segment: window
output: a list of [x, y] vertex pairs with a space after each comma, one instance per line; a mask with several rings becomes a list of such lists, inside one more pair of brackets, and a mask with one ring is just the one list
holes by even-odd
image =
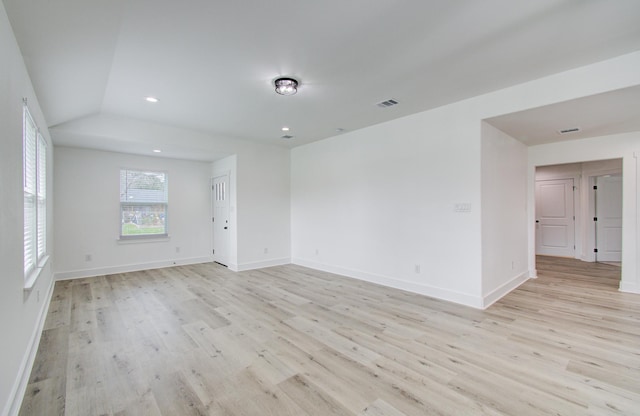
[[37, 248], [37, 255], [38, 263], [45, 256], [46, 250], [46, 142], [40, 133], [38, 133], [37, 152], [37, 164], [36, 168], [37, 172], [37, 187], [36, 194], [37, 206], [36, 210], [37, 226], [36, 234], [37, 238], [36, 244]]
[[23, 111], [23, 153], [24, 157], [23, 166], [24, 192], [24, 269], [25, 279], [30, 279], [43, 264], [46, 255], [46, 211], [47, 207], [46, 196], [47, 179], [46, 170], [46, 142], [38, 130], [25, 104]]
[[120, 174], [120, 211], [121, 222], [120, 239], [154, 236], [167, 236], [167, 218], [168, 196], [167, 175], [163, 172], [156, 172], [121, 169]]

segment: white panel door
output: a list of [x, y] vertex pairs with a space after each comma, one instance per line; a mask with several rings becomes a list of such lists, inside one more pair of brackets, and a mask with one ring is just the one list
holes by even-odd
[[229, 260], [230, 248], [229, 221], [229, 178], [227, 174], [213, 179], [212, 183], [213, 231], [213, 257], [214, 261], [226, 266]]
[[596, 193], [596, 246], [597, 250], [596, 257], [597, 261], [621, 262], [622, 236], [622, 176], [618, 175], [612, 175], [610, 176], [602, 176], [596, 178], [596, 184], [597, 188]]
[[575, 257], [575, 226], [573, 188], [573, 179], [562, 179], [560, 180], [545, 180], [536, 182], [536, 254], [555, 256]]

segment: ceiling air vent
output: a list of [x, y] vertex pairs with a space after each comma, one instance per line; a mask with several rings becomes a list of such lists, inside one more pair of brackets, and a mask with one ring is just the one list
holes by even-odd
[[572, 128], [562, 129], [557, 132], [560, 134], [566, 134], [578, 132], [580, 131], [580, 128], [578, 127], [574, 127]]
[[291, 139], [295, 136], [289, 135], [284, 135], [280, 137], [283, 139]]
[[397, 101], [393, 99], [388, 99], [390, 100], [383, 101], [376, 104], [378, 107], [385, 108], [397, 105], [398, 103]]

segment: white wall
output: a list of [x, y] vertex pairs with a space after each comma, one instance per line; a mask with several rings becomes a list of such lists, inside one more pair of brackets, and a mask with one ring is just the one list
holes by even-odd
[[240, 271], [290, 263], [291, 254], [290, 235], [290, 190], [289, 180], [290, 176], [289, 151], [275, 147], [244, 148], [241, 153], [213, 162], [212, 167], [212, 177], [226, 173], [230, 173], [230, 261], [228, 266], [231, 270]]
[[[619, 289], [630, 292], [640, 293], [640, 209], [640, 193], [638, 187], [640, 183], [640, 165], [637, 161], [640, 157], [640, 132], [623, 134], [535, 146], [528, 149], [529, 171], [529, 206], [534, 207], [534, 193], [535, 171], [536, 166], [553, 165], [558, 164], [621, 158], [622, 162], [623, 186], [623, 230], [622, 277]], [[535, 237], [535, 230], [533, 226], [533, 217], [530, 215], [530, 245]], [[535, 264], [535, 249], [530, 254], [530, 263]]]
[[527, 252], [528, 248], [527, 205], [527, 176], [525, 167], [527, 162], [527, 149], [525, 145], [483, 121], [482, 126], [482, 285], [483, 308], [488, 306], [529, 278]]
[[[291, 162], [292, 224], [292, 259], [296, 263], [479, 307], [493, 300], [495, 293], [517, 271], [504, 271], [504, 262], [483, 261], [492, 259], [502, 245], [496, 237], [482, 235], [491, 231], [482, 225], [481, 203], [488, 206], [500, 201], [490, 188], [481, 188], [482, 174], [498, 177], [502, 174], [527, 175], [528, 188], [533, 186], [533, 169], [524, 163], [520, 168], [505, 164], [494, 172], [481, 171], [483, 156], [489, 161], [496, 154], [481, 151], [482, 120], [497, 116], [640, 84], [640, 51], [631, 54], [557, 74], [431, 110], [293, 149]], [[517, 261], [527, 255], [528, 276], [535, 276], [534, 234], [532, 197], [530, 188], [527, 194], [527, 219], [528, 249], [521, 245], [523, 228], [504, 229], [503, 239], [519, 242], [517, 252], [509, 253]], [[470, 204], [471, 212], [455, 213], [453, 207], [458, 203]], [[514, 180], [504, 192], [523, 192]], [[415, 265], [420, 265], [420, 273], [416, 273]]]
[[[198, 162], [74, 148], [56, 147], [54, 175], [56, 246], [55, 266], [56, 278], [74, 278], [173, 265], [211, 261], [210, 206], [210, 163]], [[163, 171], [167, 173], [169, 190], [168, 221], [169, 239], [118, 241], [120, 228], [119, 195], [119, 176], [121, 168]], [[91, 255], [92, 261], [86, 261], [85, 255]]]
[[[292, 154], [292, 256], [295, 263], [480, 307], [481, 275], [480, 240], [480, 122], [464, 116], [467, 109], [464, 103], [407, 117], [293, 149]], [[470, 204], [470, 212], [454, 212], [455, 203]]]
[[291, 256], [290, 227], [290, 157], [289, 150], [273, 146], [255, 146], [243, 149], [237, 156], [237, 206], [238, 228], [238, 256], [237, 271], [290, 263]]
[[[127, 151], [148, 155], [151, 149], [159, 147], [185, 159], [197, 158], [204, 161], [213, 162], [210, 168], [209, 177], [218, 169], [226, 169], [224, 160], [234, 160], [235, 173], [230, 180], [235, 197], [236, 207], [231, 219], [237, 223], [231, 231], [232, 244], [231, 251], [236, 250], [236, 260], [228, 266], [233, 270], [243, 270], [279, 264], [290, 263], [290, 161], [289, 149], [268, 143], [264, 144], [229, 137], [215, 136], [192, 130], [111, 115], [98, 115], [75, 120], [53, 128], [52, 133], [57, 143], [78, 143], [74, 139], [79, 137], [94, 145], [103, 145], [105, 149], [126, 144]], [[176, 136], [180, 138], [179, 145], [175, 141]]]
[[[56, 189], [57, 198], [55, 222], [58, 230], [55, 246], [60, 247], [55, 263], [56, 278], [71, 278], [179, 264], [210, 261], [212, 244], [210, 179], [220, 173], [229, 171], [231, 191], [231, 252], [230, 270], [245, 270], [290, 262], [290, 235], [289, 150], [274, 146], [246, 145], [239, 149], [239, 153], [212, 163], [132, 155], [94, 150], [60, 147], [56, 148]], [[137, 243], [123, 243], [117, 241], [119, 169], [123, 167], [167, 171], [169, 175], [169, 241]], [[87, 254], [92, 256], [92, 262], [84, 261]], [[76, 199], [80, 189], [81, 201]], [[106, 220], [96, 221], [97, 216]], [[176, 247], [180, 247], [180, 253], [176, 253]]]
[[[47, 305], [50, 298], [53, 281], [50, 261], [45, 265], [31, 290], [24, 290], [23, 259], [23, 199], [22, 176], [22, 99], [26, 96], [30, 111], [48, 144], [48, 174], [50, 179], [53, 169], [53, 151], [46, 123], [41, 112], [22, 58], [5, 12], [4, 6], [0, 2], [0, 127], [0, 214], [0, 332], [2, 336], [0, 343], [0, 415], [15, 414], [19, 407], [36, 351]], [[53, 244], [52, 210], [53, 184], [49, 179], [48, 192], [50, 199], [47, 209], [48, 229], [48, 246], [51, 253]]]

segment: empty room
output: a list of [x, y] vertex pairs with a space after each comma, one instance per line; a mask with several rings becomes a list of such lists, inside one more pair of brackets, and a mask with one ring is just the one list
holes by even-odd
[[284, 416], [543, 415], [640, 415], [640, 2], [633, 0], [292, 1], [4, 0], [0, 4], [0, 349], [0, 416], [65, 415], [280, 415]]

